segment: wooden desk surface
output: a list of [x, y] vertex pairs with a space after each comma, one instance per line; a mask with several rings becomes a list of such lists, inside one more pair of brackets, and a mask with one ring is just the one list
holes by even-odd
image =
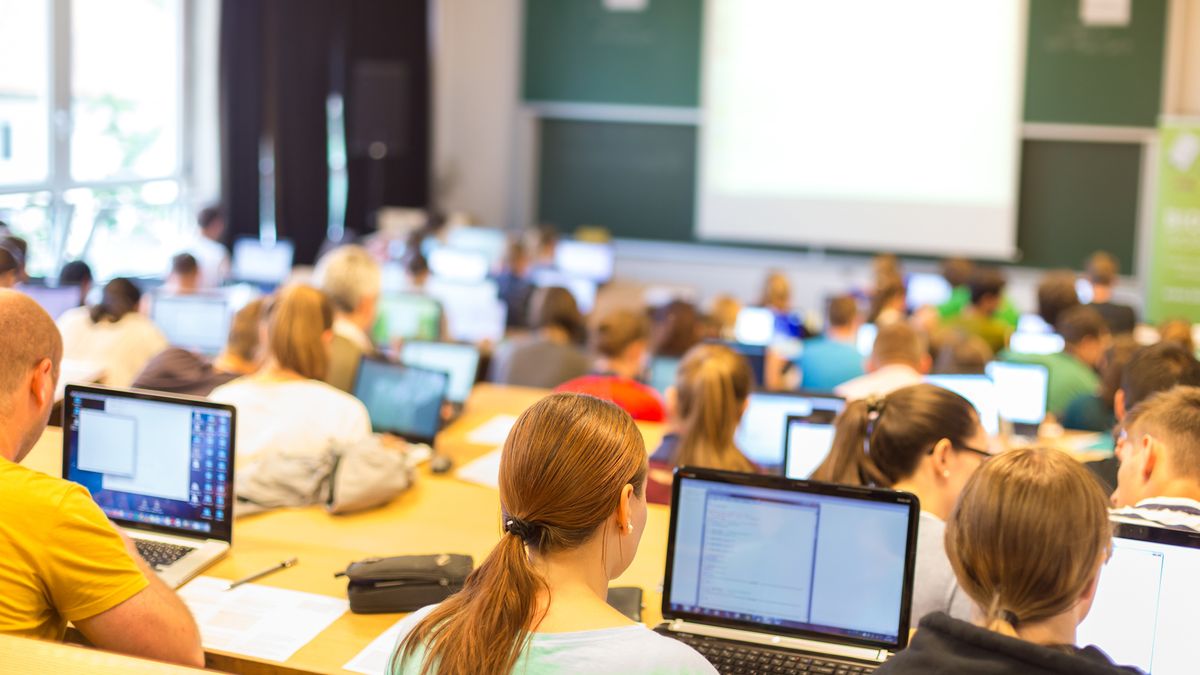
[[[333, 577], [350, 563], [363, 558], [405, 554], [466, 553], [481, 561], [500, 537], [499, 494], [493, 489], [457, 480], [452, 474], [437, 477], [424, 469], [414, 487], [384, 508], [348, 516], [332, 516], [319, 507], [282, 510], [236, 520], [234, 545], [229, 555], [204, 574], [234, 580], [293, 556], [300, 558], [297, 566], [262, 579], [260, 584], [345, 598], [345, 580]], [[403, 615], [358, 615], [348, 612], [283, 665], [215, 651], [208, 654], [209, 667], [243, 673], [344, 673], [342, 666]], [[517, 414], [548, 393], [542, 390], [491, 386], [477, 385], [463, 415], [437, 438], [438, 450], [454, 459], [457, 467], [492, 450], [495, 446], [471, 444], [467, 439], [469, 432], [500, 414]], [[665, 560], [669, 510], [652, 504], [638, 556], [627, 572], [613, 584], [641, 587], [645, 592], [645, 621], [652, 625], [660, 620], [660, 588]], [[22, 464], [55, 475], [61, 474], [62, 430], [50, 428]], [[660, 425], [645, 424], [640, 426], [650, 452], [657, 446], [663, 432]]]
[[0, 635], [0, 674], [69, 673], [85, 672], [94, 675], [196, 675], [205, 672], [200, 670], [139, 659], [82, 647], [4, 635]]

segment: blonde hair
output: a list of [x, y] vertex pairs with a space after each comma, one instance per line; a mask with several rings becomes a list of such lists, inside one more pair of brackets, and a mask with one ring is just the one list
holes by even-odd
[[791, 288], [789, 279], [782, 271], [774, 270], [769, 273], [764, 282], [760, 304], [765, 307], [774, 308], [789, 308], [791, 301]]
[[599, 355], [609, 358], [618, 358], [632, 345], [640, 340], [646, 340], [649, 336], [649, 320], [645, 315], [628, 309], [620, 309], [605, 315], [595, 326], [592, 336], [592, 347]]
[[676, 377], [677, 414], [682, 423], [681, 438], [673, 463], [680, 466], [711, 468], [754, 473], [757, 467], [734, 446], [734, 435], [742, 415], [743, 408], [753, 386], [753, 373], [745, 358], [724, 345], [701, 344], [688, 351], [681, 362]]
[[325, 332], [331, 330], [333, 323], [333, 311], [331, 303], [321, 291], [308, 286], [296, 285], [283, 288], [268, 309], [268, 348], [278, 365], [309, 379], [323, 380], [328, 372], [330, 356], [323, 338]]
[[315, 281], [339, 311], [345, 313], [355, 312], [365, 299], [379, 295], [382, 287], [382, 274], [379, 264], [364, 247], [356, 245], [343, 245], [325, 254], [318, 262], [314, 274]]
[[1071, 609], [1096, 577], [1098, 565], [1111, 551], [1112, 529], [1108, 519], [1108, 502], [1098, 482], [1080, 463], [1056, 449], [1028, 448], [1009, 451], [984, 464], [969, 480], [945, 528], [945, 550], [961, 587], [982, 611], [988, 629], [1015, 637], [1018, 625], [1047, 620]]

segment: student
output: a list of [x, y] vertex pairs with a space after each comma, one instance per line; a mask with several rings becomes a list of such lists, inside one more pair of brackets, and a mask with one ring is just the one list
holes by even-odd
[[612, 401], [627, 411], [637, 420], [655, 422], [664, 421], [665, 413], [661, 399], [656, 391], [636, 379], [644, 372], [648, 353], [649, 323], [643, 314], [630, 310], [616, 310], [601, 318], [592, 331], [592, 349], [597, 355], [595, 373], [573, 379], [557, 387], [556, 391], [583, 393]]
[[[1125, 420], [1127, 413], [1158, 392], [1166, 391], [1180, 385], [1189, 386], [1200, 386], [1200, 363], [1193, 355], [1176, 344], [1164, 342], [1137, 350], [1122, 373], [1120, 387], [1114, 394], [1113, 411], [1118, 424]], [[1085, 466], [1095, 473], [1110, 491], [1116, 488], [1119, 462], [1116, 456], [1105, 459], [1089, 462]]]
[[1042, 364], [1049, 370], [1049, 383], [1047, 406], [1049, 412], [1059, 419], [1063, 418], [1068, 406], [1078, 397], [1091, 394], [1099, 390], [1100, 380], [1097, 371], [1112, 340], [1102, 317], [1093, 308], [1077, 305], [1059, 314], [1056, 329], [1066, 342], [1063, 352], [1048, 355], [1026, 354], [1007, 354], [1006, 359], [1014, 362]]
[[798, 364], [801, 375], [801, 385], [804, 389], [818, 391], [829, 391], [840, 385], [863, 375], [863, 356], [859, 353], [856, 342], [859, 328], [862, 324], [858, 311], [858, 303], [852, 295], [842, 295], [830, 299], [827, 312], [827, 327], [823, 336], [805, 340]]
[[60, 286], [78, 286], [80, 291], [78, 305], [81, 306], [85, 304], [93, 286], [94, 278], [90, 267], [83, 260], [76, 260], [67, 263], [63, 266], [59, 274], [58, 282]]
[[962, 619], [970, 619], [973, 607], [956, 583], [942, 544], [945, 522], [969, 477], [989, 458], [987, 436], [972, 405], [960, 395], [932, 385], [922, 384], [898, 390], [885, 397], [850, 403], [837, 419], [835, 437], [831, 453], [812, 475], [812, 480], [852, 485], [871, 485], [909, 492], [919, 497], [921, 508], [911, 617], [916, 620], [930, 612], [944, 611]]
[[211, 206], [201, 210], [197, 216], [198, 236], [188, 250], [198, 263], [202, 288], [213, 288], [221, 286], [229, 276], [230, 268], [230, 260], [228, 248], [222, 242], [226, 227], [224, 216], [219, 207]]
[[163, 289], [167, 293], [175, 295], [193, 295], [201, 291], [201, 276], [200, 269], [197, 259], [189, 253], [180, 253], [173, 257], [169, 276], [164, 284]]
[[701, 344], [690, 350], [680, 363], [673, 386], [666, 391], [666, 404], [670, 429], [651, 458], [651, 473], [648, 496], [651, 503], [670, 503], [671, 470], [677, 466], [712, 468], [753, 473], [759, 470], [735, 445], [734, 436], [746, 408], [754, 383], [754, 375], [745, 358], [723, 344]]
[[236, 436], [238, 465], [280, 451], [319, 454], [325, 452], [331, 442], [353, 443], [371, 436], [371, 423], [365, 406], [357, 399], [323, 382], [329, 363], [329, 345], [333, 338], [333, 309], [327, 298], [317, 289], [299, 285], [285, 287], [265, 309], [267, 324], [267, 357], [264, 367], [255, 374], [238, 379], [214, 389], [210, 396], [212, 400], [236, 406], [239, 415]]
[[933, 350], [936, 354], [932, 371], [937, 374], [973, 374], [982, 375], [986, 373], [987, 364], [994, 360], [995, 355], [987, 343], [977, 335], [963, 333], [956, 330], [941, 330], [933, 336], [938, 344]]
[[565, 288], [551, 287], [536, 290], [531, 302], [531, 318], [535, 331], [534, 335], [500, 343], [493, 355], [490, 368], [489, 380], [496, 383], [541, 388], [552, 388], [587, 373], [590, 369], [590, 361], [579, 346], [584, 330], [584, 322], [573, 296]]
[[131, 386], [135, 388], [204, 397], [209, 395], [214, 389], [235, 379], [256, 372], [261, 365], [262, 355], [259, 346], [260, 329], [263, 300], [259, 299], [249, 303], [234, 315], [227, 343], [221, 353], [214, 359], [180, 348], [170, 348], [150, 360], [145, 367], [135, 378]]
[[431, 270], [427, 260], [419, 249], [411, 249], [405, 256], [402, 262], [405, 273], [406, 291], [419, 294], [426, 294], [426, 285], [431, 275]]
[[1121, 335], [1115, 337], [1112, 344], [1106, 353], [1101, 367], [1100, 388], [1096, 393], [1078, 397], [1069, 404], [1061, 420], [1062, 427], [1070, 429], [1099, 432], [1111, 432], [1117, 423], [1115, 408], [1115, 400], [1120, 389], [1123, 372], [1135, 354], [1140, 348], [1131, 335]]
[[1091, 306], [1097, 310], [1104, 319], [1111, 333], [1115, 335], [1132, 333], [1137, 323], [1137, 315], [1132, 307], [1113, 302], [1113, 289], [1118, 280], [1119, 264], [1116, 258], [1107, 252], [1100, 251], [1093, 254], [1087, 265], [1087, 276], [1092, 288], [1092, 299]]
[[921, 336], [910, 326], [904, 323], [894, 323], [880, 328], [871, 354], [866, 363], [866, 374], [834, 388], [836, 394], [848, 400], [864, 399], [873, 396], [884, 396], [898, 389], [922, 382], [924, 375], [929, 372], [932, 360]]
[[674, 300], [654, 311], [654, 324], [651, 337], [651, 352], [657, 357], [680, 358], [703, 339], [701, 317], [695, 306], [691, 303], [679, 300]]
[[[943, 260], [940, 265], [940, 272], [952, 289], [950, 298], [937, 308], [938, 314], [944, 322], [957, 317], [971, 302], [971, 294], [969, 283], [975, 271], [974, 263], [968, 259], [959, 257], [952, 257]], [[1010, 329], [1015, 330], [1020, 320], [1020, 314], [1009, 297], [1003, 296], [1000, 301], [1000, 305], [994, 316], [1008, 325]]]
[[1200, 532], [1200, 387], [1179, 386], [1156, 394], [1137, 406], [1124, 421], [1122, 437], [1117, 445], [1116, 454], [1120, 461], [1117, 488], [1112, 496], [1112, 504], [1119, 509], [1113, 513], [1128, 521]]
[[1053, 327], [1057, 326], [1060, 315], [1066, 311], [1080, 304], [1075, 284], [1076, 278], [1073, 272], [1067, 271], [1056, 271], [1045, 274], [1037, 288], [1037, 313], [1046, 324]]
[[53, 321], [34, 301], [15, 291], [0, 290], [0, 334], [5, 336], [6, 347], [0, 354], [0, 514], [0, 624], [0, 633], [47, 640], [63, 640], [69, 621], [96, 647], [127, 654], [197, 666], [205, 664], [198, 631], [188, 609], [141, 558], [131, 542], [116, 529], [82, 486], [23, 467], [18, 463], [33, 449], [49, 418], [59, 373], [63, 345]]
[[1159, 328], [1160, 340], [1164, 342], [1172, 342], [1181, 346], [1190, 354], [1196, 354], [1196, 350], [1193, 327], [1190, 321], [1183, 319], [1169, 319], [1161, 324]]
[[22, 263], [20, 259], [19, 254], [15, 248], [4, 244], [0, 244], [0, 289], [10, 289], [16, 287], [21, 280]]
[[1076, 629], [1091, 609], [1103, 565], [1112, 551], [1112, 533], [1103, 492], [1079, 463], [1057, 450], [1017, 449], [998, 456], [980, 469], [966, 486], [946, 528], [946, 550], [961, 588], [983, 612], [975, 624], [940, 613], [924, 616], [908, 648], [892, 657], [875, 671], [880, 675], [899, 675], [939, 673], [979, 673], [989, 675], [1065, 675], [1137, 673], [1137, 669], [1116, 667], [1097, 647], [1076, 648]]
[[617, 612], [606, 603], [608, 583], [622, 574], [634, 560], [647, 518], [645, 496], [647, 462], [642, 437], [629, 415], [612, 404], [585, 395], [555, 394], [539, 401], [521, 415], [504, 444], [499, 472], [503, 533], [498, 544], [467, 580], [463, 590], [438, 605], [422, 609], [403, 619], [398, 642], [387, 671], [393, 675], [449, 673], [519, 673], [636, 674], [695, 673], [716, 674], [709, 663], [685, 644], [657, 634]]
[[314, 281], [332, 303], [335, 315], [328, 371], [324, 379], [329, 384], [348, 393], [352, 391], [361, 359], [365, 355], [376, 355], [376, 349], [369, 335], [376, 321], [382, 285], [382, 272], [378, 263], [365, 248], [355, 245], [344, 245], [331, 250], [319, 260], [314, 273]]
[[501, 269], [495, 277], [499, 298], [505, 302], [507, 309], [506, 327], [511, 328], [523, 328], [529, 326], [529, 305], [535, 288], [529, 278], [532, 261], [530, 255], [519, 238], [513, 238], [507, 243], [506, 250]]
[[116, 278], [106, 284], [100, 304], [89, 307], [79, 307], [66, 311], [57, 321], [64, 341], [64, 358], [93, 363], [104, 371], [104, 384], [116, 387], [127, 387], [151, 359], [169, 347], [169, 343], [155, 324], [139, 311], [142, 293], [130, 279]]
[[903, 282], [897, 279], [876, 288], [871, 298], [870, 310], [868, 316], [868, 322], [881, 327], [904, 322], [907, 316], [907, 293]]
[[1006, 281], [1004, 275], [996, 268], [987, 267], [975, 269], [969, 282], [970, 304], [956, 317], [946, 322], [947, 326], [978, 337], [984, 340], [993, 353], [999, 352], [1006, 348], [1012, 330], [1011, 326], [996, 316], [1001, 307]]
[[791, 284], [787, 276], [782, 271], [774, 270], [769, 272], [764, 282], [762, 293], [760, 297], [760, 306], [771, 310], [775, 317], [775, 335], [803, 338], [807, 335], [800, 317], [793, 313]]
[[726, 341], [731, 341], [735, 339], [735, 330], [737, 318], [742, 306], [737, 299], [727, 294], [721, 294], [712, 299], [709, 312], [709, 317], [712, 322], [712, 330], [709, 338]]
[[27, 264], [29, 256], [29, 246], [27, 241], [23, 238], [11, 234], [0, 238], [0, 248], [4, 248], [11, 252], [15, 259], [18, 267], [17, 277], [17, 283], [23, 283], [29, 280], [29, 276], [27, 273]]
[[552, 224], [541, 224], [531, 230], [529, 238], [532, 243], [533, 254], [531, 264], [531, 270], [548, 269], [556, 269], [556, 258], [557, 246], [560, 238], [557, 228]]

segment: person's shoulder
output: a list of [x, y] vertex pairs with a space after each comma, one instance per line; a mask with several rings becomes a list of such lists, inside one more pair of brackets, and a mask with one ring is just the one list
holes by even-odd
[[639, 663], [645, 663], [645, 673], [717, 673], [707, 660], [691, 647], [679, 641], [657, 633], [643, 626], [638, 626], [639, 630], [633, 632], [625, 648], [637, 657]]
[[[39, 507], [56, 508], [75, 497], [86, 496], [86, 490], [76, 483], [48, 475], [36, 470], [5, 460], [0, 460], [0, 482], [3, 486], [3, 496], [20, 502], [24, 508], [35, 510]], [[53, 517], [53, 511], [42, 513]]]
[[61, 330], [67, 330], [87, 325], [91, 323], [90, 314], [90, 309], [84, 305], [66, 310], [63, 314], [60, 315], [56, 322]]

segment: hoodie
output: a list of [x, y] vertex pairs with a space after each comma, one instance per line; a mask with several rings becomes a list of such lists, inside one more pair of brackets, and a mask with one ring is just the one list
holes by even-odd
[[237, 374], [217, 371], [209, 360], [198, 354], [179, 348], [170, 348], [151, 359], [134, 380], [132, 387], [171, 393], [207, 397], [213, 389], [238, 377]]

